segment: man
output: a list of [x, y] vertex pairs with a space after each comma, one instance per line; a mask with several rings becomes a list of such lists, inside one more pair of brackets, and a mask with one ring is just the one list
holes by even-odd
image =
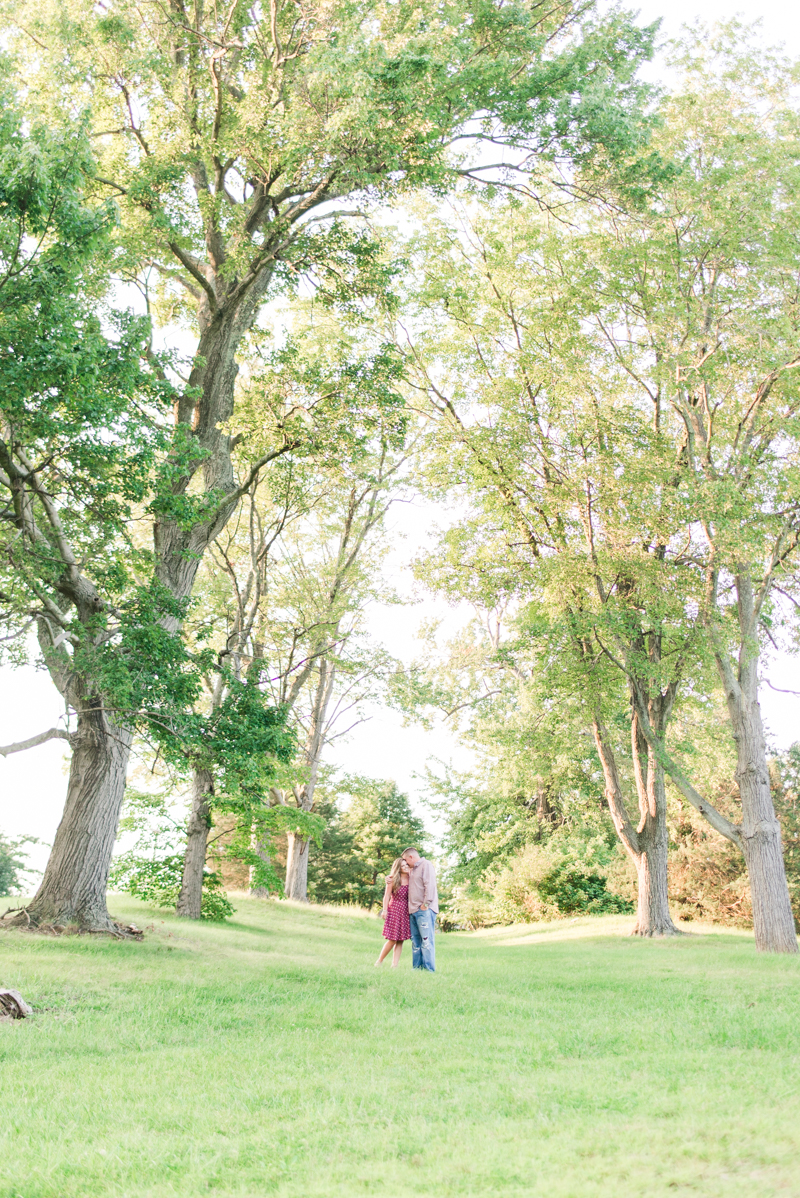
[[431, 862], [421, 857], [417, 849], [409, 848], [402, 855], [410, 870], [408, 897], [412, 946], [412, 968], [435, 971], [435, 924], [439, 908], [435, 869]]

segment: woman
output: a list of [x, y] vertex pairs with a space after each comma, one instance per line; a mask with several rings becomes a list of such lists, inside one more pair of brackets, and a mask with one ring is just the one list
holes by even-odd
[[385, 943], [375, 965], [380, 966], [390, 950], [393, 950], [392, 968], [397, 967], [399, 963], [403, 942], [410, 939], [410, 928], [408, 898], [409, 869], [403, 858], [396, 858], [387, 877], [382, 909], [384, 924], [383, 932]]

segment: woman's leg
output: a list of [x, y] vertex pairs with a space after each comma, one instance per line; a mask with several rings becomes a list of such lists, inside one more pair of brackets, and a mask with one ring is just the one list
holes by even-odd
[[392, 964], [393, 969], [399, 965], [403, 945], [403, 941], [396, 941], [394, 944]]
[[381, 965], [383, 961], [390, 951], [397, 943], [391, 940], [386, 940], [383, 946], [380, 954], [375, 964], [377, 966]]

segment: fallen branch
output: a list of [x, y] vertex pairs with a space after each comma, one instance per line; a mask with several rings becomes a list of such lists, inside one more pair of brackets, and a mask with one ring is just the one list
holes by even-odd
[[12, 989], [0, 989], [0, 1019], [20, 1019], [25, 1018], [33, 1013], [32, 1009], [18, 992]]
[[20, 907], [16, 908], [8, 908], [0, 918], [0, 922], [4, 921], [8, 914], [18, 913], [8, 926], [12, 926], [19, 925], [24, 917], [26, 921], [26, 926], [30, 927], [31, 922], [29, 914], [26, 907]]

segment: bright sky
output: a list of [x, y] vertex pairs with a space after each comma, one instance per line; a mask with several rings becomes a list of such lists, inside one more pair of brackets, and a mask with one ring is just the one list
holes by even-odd
[[[469, 765], [469, 754], [443, 726], [432, 731], [404, 726], [400, 716], [378, 708], [367, 723], [352, 731], [346, 742], [339, 742], [332, 762], [349, 771], [396, 780], [419, 807], [422, 788], [421, 777], [428, 759], [451, 760], [462, 769]], [[66, 787], [65, 745], [56, 741], [0, 761], [0, 831], [12, 835], [33, 835], [46, 842], [31, 854], [31, 864], [42, 869], [62, 810]], [[673, 37], [683, 25], [699, 18], [708, 23], [737, 16], [748, 23], [761, 19], [764, 40], [770, 44], [784, 44], [788, 53], [800, 58], [800, 7], [783, 0], [752, 0], [732, 4], [723, 0], [669, 0], [649, 0], [637, 6], [642, 23], [663, 17], [663, 35]], [[46, 674], [26, 669], [18, 671], [0, 670], [0, 744], [7, 744], [28, 737], [57, 723], [62, 710], [61, 700]], [[423, 546], [436, 514], [428, 505], [399, 505], [392, 518], [392, 535], [396, 546], [391, 561], [392, 580], [401, 594], [411, 597], [412, 585], [407, 562]], [[420, 650], [414, 634], [422, 621], [448, 612], [428, 599], [401, 608], [396, 606], [375, 612], [372, 631], [397, 656], [410, 661]], [[776, 744], [783, 748], [800, 738], [800, 698], [771, 690], [765, 685], [762, 691], [762, 712]], [[774, 687], [797, 690], [797, 661], [785, 657], [769, 663], [765, 674]]]

